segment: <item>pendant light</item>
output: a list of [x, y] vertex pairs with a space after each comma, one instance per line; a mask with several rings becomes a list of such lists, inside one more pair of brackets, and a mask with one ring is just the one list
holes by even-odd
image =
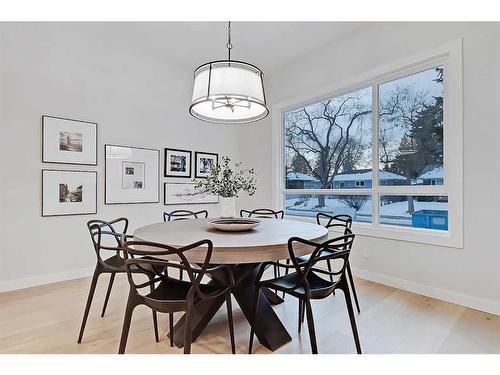
[[192, 101], [189, 111], [193, 116], [201, 120], [214, 123], [241, 124], [253, 122], [265, 118], [269, 112], [266, 103], [263, 78], [263, 72], [257, 67], [244, 61], [231, 60], [231, 50], [233, 46], [231, 42], [231, 21], [228, 25], [228, 42], [226, 46], [228, 50], [228, 59], [209, 62], [198, 67], [194, 73], [194, 85]]

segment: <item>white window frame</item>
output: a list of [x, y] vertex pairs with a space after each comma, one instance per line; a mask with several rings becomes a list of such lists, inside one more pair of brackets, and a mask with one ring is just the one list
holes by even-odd
[[[272, 176], [273, 206], [277, 209], [284, 209], [284, 194], [372, 195], [372, 223], [354, 223], [352, 227], [361, 235], [459, 248], [463, 248], [463, 163], [462, 108], [462, 39], [454, 41], [415, 55], [409, 58], [383, 66], [356, 77], [277, 104], [272, 106]], [[443, 95], [444, 99], [443, 119], [444, 123], [444, 185], [396, 186], [383, 186], [373, 181], [378, 181], [378, 163], [374, 163], [372, 170], [372, 187], [363, 189], [285, 189], [284, 180], [284, 128], [283, 113], [319, 101], [324, 98], [340, 96], [355, 90], [371, 86], [373, 91], [372, 134], [372, 161], [378, 161], [378, 85], [437, 66], [444, 65]], [[381, 195], [448, 196], [448, 231], [414, 228], [379, 223], [379, 204]], [[295, 220], [315, 221], [315, 218], [308, 217], [286, 216]]]

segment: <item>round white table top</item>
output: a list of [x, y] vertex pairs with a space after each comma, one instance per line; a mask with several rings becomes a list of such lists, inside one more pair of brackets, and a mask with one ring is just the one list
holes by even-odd
[[[260, 262], [280, 260], [289, 258], [287, 245], [289, 238], [295, 236], [317, 242], [327, 241], [328, 231], [325, 227], [312, 223], [279, 219], [261, 219], [261, 224], [250, 231], [238, 232], [223, 232], [211, 227], [206, 220], [200, 218], [158, 223], [145, 226], [137, 229], [134, 233], [134, 240], [139, 240], [159, 243], [179, 247], [185, 246], [203, 239], [210, 239], [213, 244], [213, 251], [210, 263], [221, 264], [256, 263]], [[191, 262], [203, 262], [206, 252], [202, 247], [185, 253], [187, 259]], [[314, 249], [306, 246], [293, 246], [296, 256], [304, 255], [309, 253]], [[177, 260], [171, 256], [170, 260]]]

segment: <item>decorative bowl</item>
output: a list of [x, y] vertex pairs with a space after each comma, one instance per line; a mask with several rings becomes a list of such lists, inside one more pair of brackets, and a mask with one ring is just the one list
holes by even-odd
[[212, 219], [208, 221], [209, 225], [221, 231], [246, 231], [258, 226], [261, 222], [260, 220], [251, 218], [220, 218], [216, 219]]

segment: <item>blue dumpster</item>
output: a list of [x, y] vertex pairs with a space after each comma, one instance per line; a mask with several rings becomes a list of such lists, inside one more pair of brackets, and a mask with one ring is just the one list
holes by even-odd
[[419, 228], [424, 228], [440, 230], [448, 230], [448, 211], [440, 210], [421, 210], [415, 211], [412, 215], [412, 226]]

